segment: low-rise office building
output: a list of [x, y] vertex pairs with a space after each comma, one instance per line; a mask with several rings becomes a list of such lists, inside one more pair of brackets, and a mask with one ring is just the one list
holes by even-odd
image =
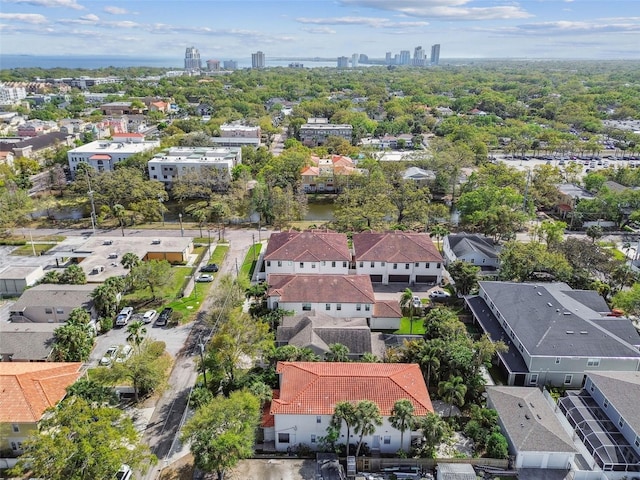
[[299, 132], [300, 140], [305, 146], [316, 146], [325, 144], [328, 138], [332, 136], [344, 138], [349, 141], [352, 141], [353, 126], [349, 124], [330, 124], [326, 118], [309, 118], [307, 123], [302, 125]]

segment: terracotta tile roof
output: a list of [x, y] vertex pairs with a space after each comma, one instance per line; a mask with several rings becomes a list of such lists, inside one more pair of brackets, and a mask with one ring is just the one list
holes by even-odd
[[371, 304], [375, 303], [375, 297], [369, 275], [320, 275], [316, 274], [300, 275], [269, 274], [267, 280], [269, 287], [266, 297], [279, 296], [281, 302], [326, 303], [343, 303], [347, 304], [360, 303]]
[[66, 388], [75, 382], [81, 375], [80, 368], [82, 363], [52, 363], [30, 362], [0, 362], [0, 406], [0, 423], [34, 423], [40, 420], [43, 413], [46, 409], [56, 405], [66, 395]]
[[402, 318], [402, 314], [398, 301], [384, 300], [382, 301], [377, 301], [374, 306], [373, 313], [373, 317], [384, 318]]
[[309, 166], [304, 168], [301, 172], [301, 176], [317, 176], [320, 174], [319, 167], [313, 166]]
[[271, 414], [314, 415], [332, 415], [337, 402], [344, 401], [356, 402], [367, 399], [377, 404], [383, 417], [389, 416], [396, 401], [405, 398], [413, 403], [416, 415], [423, 416], [434, 410], [420, 369], [417, 364], [353, 363], [310, 362], [278, 362], [277, 373], [281, 374], [280, 381], [280, 398], [272, 401]]
[[272, 400], [265, 403], [262, 410], [261, 424], [260, 426], [264, 428], [273, 427], [275, 426], [275, 420], [274, 416], [270, 413], [273, 400], [278, 399], [281, 390], [275, 389], [272, 392]]
[[140, 133], [114, 133], [112, 137], [113, 138], [144, 138], [144, 135]]
[[330, 232], [317, 232], [313, 231], [297, 232], [292, 231], [275, 233], [271, 235], [264, 258], [266, 260], [301, 261], [351, 261], [351, 254], [348, 247], [348, 241], [345, 234]]
[[407, 262], [443, 262], [442, 257], [427, 233], [410, 233], [397, 231], [384, 233], [368, 232], [353, 234], [353, 245], [355, 253], [355, 261], [364, 261]]
[[88, 159], [93, 160], [110, 160], [111, 158], [111, 156], [107, 154], [94, 154]]

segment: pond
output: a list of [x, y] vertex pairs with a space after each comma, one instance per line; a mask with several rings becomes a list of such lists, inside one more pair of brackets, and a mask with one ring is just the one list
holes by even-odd
[[307, 213], [304, 218], [305, 221], [329, 221], [334, 219], [333, 211], [334, 207], [334, 199], [331, 197], [326, 197], [314, 198], [310, 196], [308, 199], [308, 208]]

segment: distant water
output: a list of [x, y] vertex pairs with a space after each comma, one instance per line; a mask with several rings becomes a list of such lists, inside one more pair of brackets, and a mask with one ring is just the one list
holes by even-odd
[[[144, 58], [117, 56], [48, 56], [26, 55], [6, 55], [0, 54], [0, 69], [27, 68], [40, 68], [97, 69], [109, 67], [125, 68], [130, 67], [150, 67], [174, 69], [183, 69], [183, 60], [174, 58]], [[304, 68], [337, 67], [337, 62], [303, 62]], [[272, 61], [266, 60], [267, 67], [287, 67], [293, 61]], [[235, 59], [238, 63], [238, 68], [247, 68], [251, 66], [250, 60]]]

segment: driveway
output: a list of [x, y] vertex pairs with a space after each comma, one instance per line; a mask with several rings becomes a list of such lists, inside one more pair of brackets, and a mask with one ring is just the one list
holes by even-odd
[[230, 480], [315, 480], [316, 462], [312, 460], [290, 459], [253, 459], [240, 461], [238, 465], [225, 477]]

